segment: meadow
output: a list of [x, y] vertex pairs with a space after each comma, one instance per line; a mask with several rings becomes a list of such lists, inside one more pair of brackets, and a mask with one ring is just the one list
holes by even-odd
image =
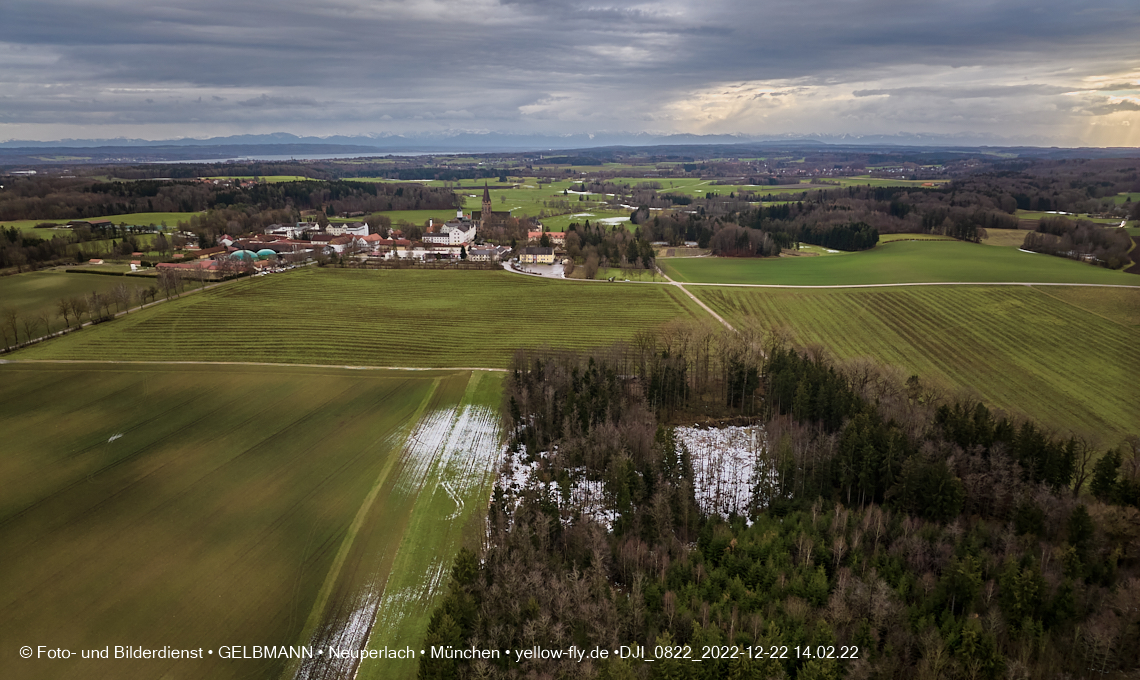
[[909, 233], [893, 233], [891, 234], [881, 234], [879, 240], [880, 244], [898, 241], [955, 241], [958, 240], [948, 236], [944, 236], [933, 234]]
[[819, 344], [842, 359], [866, 356], [904, 370], [902, 377], [914, 373], [926, 381], [970, 393], [1007, 411], [1028, 415], [1052, 427], [1089, 436], [1101, 447], [1116, 445], [1124, 436], [1137, 434], [1136, 406], [1140, 393], [1134, 378], [1140, 371], [1140, 360], [1135, 349], [1140, 340], [1140, 289], [957, 286], [874, 289], [753, 289], [695, 286], [688, 289], [738, 328], [750, 323], [764, 328], [784, 327], [799, 344]]
[[[88, 219], [109, 219], [116, 225], [123, 224], [138, 226], [159, 226], [164, 225], [171, 229], [177, 226], [180, 221], [188, 222], [191, 216], [202, 214], [195, 212], [150, 212], [144, 213], [120, 214]], [[54, 235], [70, 233], [67, 229], [56, 230], [48, 228], [36, 229], [37, 225], [47, 223], [59, 225], [66, 225], [71, 219], [54, 220], [14, 220], [0, 221], [0, 226], [7, 227], [13, 227], [41, 238], [50, 238]]]
[[986, 229], [987, 236], [982, 241], [983, 244], [988, 245], [1005, 247], [1020, 248], [1024, 242], [1026, 234], [1030, 233], [1030, 230], [1014, 229], [992, 229]]
[[[7, 365], [0, 365], [0, 424], [6, 443], [0, 465], [0, 635], [11, 644], [100, 650], [109, 645], [217, 649], [222, 645], [352, 645], [368, 639], [420, 640], [446, 570], [459, 546], [478, 539], [497, 455], [499, 375], [465, 371], [409, 372], [243, 366]], [[142, 678], [166, 677], [279, 678], [288, 670], [285, 660], [222, 660], [216, 653], [201, 660], [22, 661], [12, 652], [0, 656], [0, 676], [28, 678], [91, 677]], [[408, 602], [409, 615], [394, 618], [376, 608], [379, 603]]]
[[870, 250], [846, 254], [840, 257], [792, 258], [698, 258], [661, 260], [658, 264], [667, 275], [678, 282], [820, 286], [827, 285], [857, 285], [903, 283], [966, 282], [1098, 283], [1140, 286], [1140, 277], [1062, 258], [962, 242], [922, 241], [898, 241], [877, 246]]
[[1039, 211], [1016, 210], [1016, 217], [1022, 220], [1037, 221], [1043, 218], [1050, 217], [1064, 217], [1073, 221], [1086, 221], [1113, 226], [1119, 226], [1122, 219], [1114, 218], [1098, 218], [1090, 217], [1086, 214], [1062, 214]]
[[226, 176], [215, 176], [204, 178], [207, 179], [233, 180], [231, 179], [248, 180], [255, 179], [269, 184], [312, 180], [312, 178], [306, 176], [294, 175], [272, 175], [258, 176], [246, 175], [236, 176], [228, 175]]
[[[649, 330], [677, 317], [707, 318], [707, 314], [674, 286], [577, 284], [493, 271], [342, 270], [307, 267], [300, 270], [239, 281], [159, 305], [83, 331], [18, 351], [12, 356], [27, 359], [217, 360], [226, 356], [282, 363], [388, 366], [506, 366], [517, 347], [544, 345], [566, 348], [589, 348], [631, 338], [640, 330]], [[589, 295], [583, 295], [582, 285], [590, 286]]]

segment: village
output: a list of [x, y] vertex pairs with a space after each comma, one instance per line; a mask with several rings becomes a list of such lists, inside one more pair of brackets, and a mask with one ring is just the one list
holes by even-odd
[[[483, 209], [469, 214], [457, 209], [455, 218], [441, 224], [429, 219], [419, 240], [406, 239], [402, 229], [382, 227], [375, 229], [366, 222], [330, 222], [324, 226], [314, 221], [270, 225], [260, 234], [237, 236], [222, 233], [212, 246], [201, 247], [194, 233], [181, 232], [177, 235], [186, 241], [185, 247], [172, 255], [173, 262], [160, 262], [155, 266], [160, 270], [174, 270], [197, 278], [216, 279], [251, 270], [266, 272], [308, 261], [350, 263], [372, 266], [425, 263], [482, 263], [553, 264], [566, 254], [560, 250], [565, 243], [565, 232], [547, 232], [537, 220], [527, 232], [527, 245], [518, 247], [483, 242], [478, 237], [479, 227], [503, 215], [492, 210], [489, 192], [484, 191]], [[131, 260], [132, 271], [142, 266], [141, 260]]]

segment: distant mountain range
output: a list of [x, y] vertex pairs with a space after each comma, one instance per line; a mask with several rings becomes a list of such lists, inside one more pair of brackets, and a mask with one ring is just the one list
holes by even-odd
[[1009, 157], [1091, 158], [1140, 156], [1140, 148], [1060, 148], [1003, 139], [984, 135], [777, 135], [773, 136], [612, 133], [553, 135], [458, 132], [411, 135], [384, 134], [351, 136], [305, 137], [284, 133], [173, 140], [101, 139], [47, 141], [11, 140], [0, 142], [0, 166], [11, 169], [60, 165], [214, 162], [253, 160], [279, 161], [388, 155], [561, 153], [610, 159], [631, 155], [675, 156], [679, 154], [702, 158], [749, 156], [774, 148], [804, 152], [914, 154], [926, 158], [939, 153], [947, 159], [967, 155], [1000, 153]]
[[282, 132], [196, 139], [190, 138], [159, 140], [127, 139], [67, 139], [55, 141], [11, 140], [0, 142], [0, 149], [117, 147], [122, 148], [149, 147], [279, 145], [347, 146], [378, 151], [461, 152], [496, 152], [539, 151], [617, 146], [645, 146], [767, 143], [803, 145], [814, 144], [928, 146], [1051, 146], [1045, 139], [1010, 139], [986, 134], [965, 134], [825, 135], [668, 134], [609, 132], [556, 135], [456, 131], [452, 132], [409, 134], [336, 135], [324, 137], [300, 136]]

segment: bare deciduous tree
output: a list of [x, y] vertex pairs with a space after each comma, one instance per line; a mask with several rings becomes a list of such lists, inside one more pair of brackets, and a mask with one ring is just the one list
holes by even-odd
[[72, 307], [71, 300], [66, 298], [60, 298], [57, 303], [56, 309], [59, 316], [63, 318], [66, 327], [70, 329], [70, 317], [72, 313]]

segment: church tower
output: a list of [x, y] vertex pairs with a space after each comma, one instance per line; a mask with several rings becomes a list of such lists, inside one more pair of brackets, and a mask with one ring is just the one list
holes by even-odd
[[481, 226], [485, 226], [490, 224], [492, 216], [492, 204], [487, 183], [485, 182], [483, 197], [482, 201]]

